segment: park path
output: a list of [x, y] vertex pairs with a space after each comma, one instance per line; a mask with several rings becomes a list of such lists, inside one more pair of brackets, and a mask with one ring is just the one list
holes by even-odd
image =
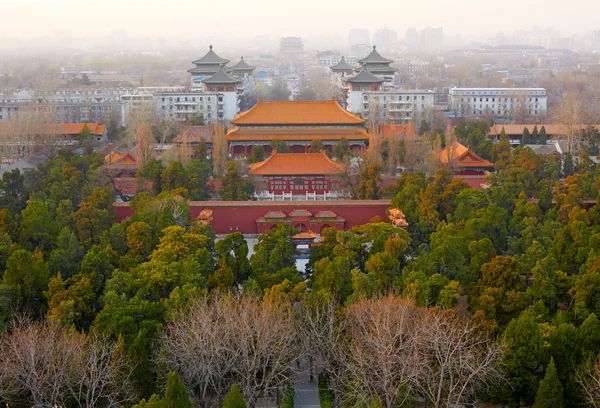
[[295, 366], [294, 382], [294, 408], [320, 408], [320, 403], [318, 389], [318, 378], [316, 374], [313, 375], [312, 382], [310, 380], [310, 364], [308, 358], [303, 358], [300, 363], [300, 367]]

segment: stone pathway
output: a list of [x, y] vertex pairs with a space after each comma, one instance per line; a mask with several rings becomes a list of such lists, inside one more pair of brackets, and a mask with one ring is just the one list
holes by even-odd
[[318, 376], [313, 372], [313, 381], [310, 383], [310, 366], [309, 359], [307, 358], [301, 360], [299, 369], [295, 366], [296, 371], [294, 375], [294, 408], [320, 408], [320, 403], [318, 389]]

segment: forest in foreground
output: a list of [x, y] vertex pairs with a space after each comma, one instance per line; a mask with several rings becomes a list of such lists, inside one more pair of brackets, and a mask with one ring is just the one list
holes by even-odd
[[264, 396], [289, 406], [289, 384], [295, 360], [311, 355], [320, 376], [325, 404], [337, 407], [404, 407], [420, 403], [437, 408], [481, 400], [516, 407], [600, 407], [600, 257], [600, 208], [587, 202], [598, 197], [599, 168], [584, 153], [572, 169], [523, 147], [511, 150], [501, 142], [492, 149], [496, 168], [486, 190], [475, 190], [442, 168], [433, 176], [406, 172], [390, 190], [391, 207], [402, 209], [410, 226], [405, 231], [379, 219], [347, 231], [326, 230], [312, 250], [305, 275], [296, 270], [291, 228], [281, 227], [262, 235], [249, 258], [247, 241], [238, 232], [217, 240], [210, 227], [190, 218], [185, 188], [138, 193], [131, 203], [136, 213], [119, 224], [114, 221], [113, 196], [100, 154], [79, 156], [64, 150], [36, 170], [4, 172], [0, 185], [0, 401], [12, 407], [81, 407], [254, 406]]

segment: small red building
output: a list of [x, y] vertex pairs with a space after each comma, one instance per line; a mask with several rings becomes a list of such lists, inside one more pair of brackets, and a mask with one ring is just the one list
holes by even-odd
[[493, 164], [477, 155], [469, 148], [457, 142], [455, 142], [440, 151], [440, 163], [452, 171], [454, 176], [464, 181], [472, 187], [478, 189], [484, 188], [486, 183], [486, 178], [490, 170], [493, 170]]
[[332, 160], [324, 153], [279, 153], [275, 151], [271, 156], [264, 161], [252, 164], [248, 173], [254, 180], [256, 192], [265, 192], [277, 194], [290, 193], [294, 195], [303, 195], [315, 193], [321, 195], [327, 192], [339, 192], [343, 187], [341, 176], [344, 171], [344, 167]]

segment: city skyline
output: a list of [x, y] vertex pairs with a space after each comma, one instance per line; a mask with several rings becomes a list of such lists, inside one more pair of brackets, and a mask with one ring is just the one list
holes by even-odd
[[[6, 17], [0, 27], [0, 37], [28, 40], [41, 37], [56, 36], [93, 38], [121, 32], [129, 37], [161, 37], [165, 38], [190, 37], [252, 38], [259, 36], [315, 36], [347, 37], [351, 28], [365, 28], [372, 34], [383, 27], [395, 30], [401, 39], [408, 28], [442, 27], [448, 36], [461, 35], [468, 37], [492, 35], [498, 32], [528, 31], [534, 27], [552, 27], [560, 32], [560, 36], [586, 35], [599, 28], [593, 13], [579, 13], [596, 7], [591, 0], [574, 0], [570, 2], [531, 0], [526, 1], [506, 0], [499, 9], [473, 0], [463, 0], [461, 7], [438, 0], [425, 0], [416, 4], [402, 4], [389, 0], [380, 0], [368, 6], [387, 11], [367, 20], [362, 13], [356, 13], [356, 7], [364, 7], [363, 3], [358, 1], [346, 2], [332, 1], [326, 3], [308, 0], [288, 14], [280, 4], [271, 0], [257, 0], [248, 8], [247, 3], [235, 0], [227, 3], [204, 1], [192, 2], [185, 0], [144, 2], [137, 0], [99, 2], [95, 1], [49, 1], [0, 1], [0, 8]], [[577, 13], [577, 18], [564, 18]], [[90, 19], [95, 22], [90, 28]]]

